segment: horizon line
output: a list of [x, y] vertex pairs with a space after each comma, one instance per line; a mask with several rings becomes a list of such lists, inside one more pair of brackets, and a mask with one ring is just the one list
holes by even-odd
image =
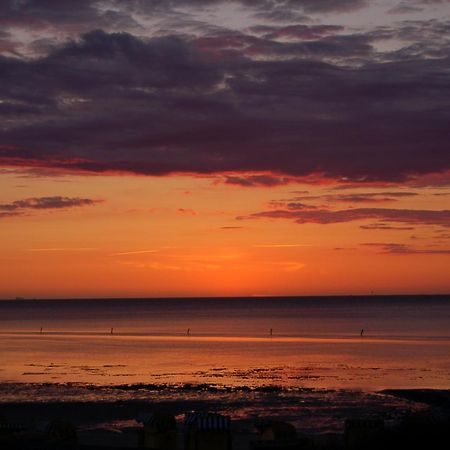
[[34, 297], [0, 298], [0, 302], [7, 301], [15, 301], [19, 302], [28, 301], [56, 301], [60, 300], [69, 301], [97, 300], [101, 301], [120, 300], [198, 300], [231, 299], [268, 299], [277, 298], [284, 299], [307, 298], [333, 298], [356, 297], [367, 297], [371, 298], [390, 297], [450, 297], [450, 292], [446, 293], [416, 293], [374, 294], [370, 293], [364, 294], [313, 294], [307, 295], [303, 294], [295, 295], [238, 295], [226, 296], [215, 295], [209, 296], [205, 295], [197, 296], [159, 296], [137, 297], [41, 297]]

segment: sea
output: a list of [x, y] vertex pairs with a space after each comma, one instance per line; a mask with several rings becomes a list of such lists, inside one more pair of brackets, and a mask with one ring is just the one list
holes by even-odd
[[210, 401], [221, 410], [243, 417], [259, 415], [289, 406], [292, 421], [308, 408], [321, 409], [327, 429], [336, 425], [336, 416], [349, 409], [366, 408], [370, 404], [373, 411], [386, 409], [386, 404], [393, 411], [400, 401], [380, 394], [387, 389], [450, 389], [450, 296], [389, 296], [222, 298], [17, 300], [0, 301], [0, 402], [32, 402], [173, 401]]

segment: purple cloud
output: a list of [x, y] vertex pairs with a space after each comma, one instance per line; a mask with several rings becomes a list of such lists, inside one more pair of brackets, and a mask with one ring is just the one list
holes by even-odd
[[435, 255], [444, 254], [442, 255], [450, 254], [450, 249], [443, 249], [429, 248], [419, 249], [413, 248], [404, 244], [398, 243], [364, 243], [363, 246], [375, 247], [381, 249], [382, 253], [397, 254], [430, 254]]
[[41, 210], [66, 209], [75, 207], [92, 206], [102, 201], [85, 198], [80, 198], [76, 197], [74, 198], [58, 196], [54, 196], [50, 197], [33, 197], [15, 201], [8, 203], [0, 204], [0, 218], [8, 217], [18, 215], [20, 215], [27, 210]]
[[[305, 195], [294, 197], [290, 199], [282, 201], [276, 201], [273, 203], [281, 207], [284, 204], [288, 205], [292, 202], [305, 201], [312, 201], [321, 200], [330, 203], [340, 202], [347, 203], [375, 203], [392, 202], [402, 198], [408, 198], [415, 197], [419, 194], [415, 192], [388, 192], [372, 192], [366, 193], [366, 192], [347, 194], [336, 194], [314, 195]], [[292, 209], [289, 206], [288, 209]]]
[[260, 218], [273, 219], [285, 219], [292, 220], [299, 224], [313, 223], [322, 224], [329, 224], [340, 223], [364, 220], [378, 220], [386, 222], [394, 222], [415, 225], [438, 225], [446, 227], [450, 227], [450, 210], [423, 210], [401, 209], [373, 208], [353, 208], [355, 209], [337, 210], [338, 211], [320, 209], [316, 210], [277, 210], [254, 213], [247, 216], [241, 216], [237, 219], [256, 219]]
[[385, 223], [371, 223], [373, 224], [364, 225], [360, 225], [360, 228], [366, 230], [385, 230], [410, 231], [415, 229], [414, 227], [402, 226], [397, 226], [389, 225]]
[[[55, 40], [31, 58], [0, 56], [0, 166], [89, 173], [126, 173], [158, 176], [172, 174], [221, 174], [227, 183], [250, 186], [286, 184], [284, 180], [316, 176], [348, 183], [397, 183], [438, 174], [448, 182], [450, 170], [448, 127], [450, 121], [449, 44], [439, 37], [448, 34], [449, 24], [442, 20], [414, 21], [380, 29], [357, 32], [333, 24], [307, 25], [303, 23], [258, 26], [236, 31], [184, 19], [191, 28], [172, 35], [137, 36], [133, 16], [149, 17], [156, 12], [168, 18], [179, 5], [188, 9], [217, 4], [216, 0], [134, 1], [90, 1], [68, 1], [56, 11], [52, 2], [32, 0], [24, 3], [7, 1], [0, 4], [0, 21], [6, 27], [46, 29]], [[317, 13], [357, 9], [369, 3], [361, 0], [240, 1], [256, 15], [260, 13]], [[398, 51], [380, 51], [375, 44], [382, 38], [413, 42]], [[20, 33], [1, 32], [0, 39], [9, 41]], [[60, 35], [72, 38], [58, 43]]]

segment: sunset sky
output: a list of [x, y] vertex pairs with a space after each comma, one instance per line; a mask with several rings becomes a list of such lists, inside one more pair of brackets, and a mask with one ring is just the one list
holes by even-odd
[[0, 4], [0, 299], [20, 297], [33, 298], [281, 295], [424, 293], [449, 293], [450, 280], [450, 0], [243, 0], [232, 2], [209, 0], [6, 0]]

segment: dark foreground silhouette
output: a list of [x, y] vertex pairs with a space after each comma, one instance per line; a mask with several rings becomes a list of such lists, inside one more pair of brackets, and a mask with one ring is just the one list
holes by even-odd
[[[136, 426], [130, 428], [125, 432], [126, 442], [118, 436], [106, 439], [99, 435], [96, 442], [92, 442], [88, 445], [80, 441], [80, 434], [86, 430], [78, 430], [71, 420], [65, 420], [60, 417], [53, 420], [34, 420], [26, 424], [8, 419], [7, 410], [0, 405], [0, 450], [93, 450], [145, 448], [167, 450], [299, 450], [329, 449], [356, 450], [444, 449], [450, 448], [450, 396], [449, 391], [384, 391], [390, 394], [430, 404], [430, 409], [421, 412], [410, 413], [395, 425], [387, 425], [382, 417], [361, 417], [344, 419], [341, 434], [307, 436], [298, 432], [292, 424], [278, 420], [255, 420], [253, 424], [254, 432], [245, 434], [228, 416], [203, 411], [186, 413], [183, 420], [172, 411], [143, 411], [128, 419], [135, 420]], [[119, 401], [115, 407], [120, 408]]]

